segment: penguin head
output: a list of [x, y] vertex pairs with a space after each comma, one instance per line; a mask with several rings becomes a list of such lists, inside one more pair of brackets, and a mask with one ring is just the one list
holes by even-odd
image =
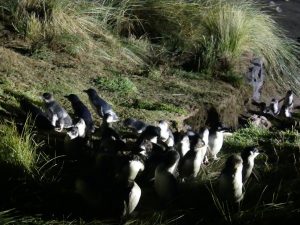
[[52, 94], [50, 93], [43, 93], [42, 98], [44, 101], [44, 102], [49, 103], [54, 101], [54, 98]]
[[259, 153], [263, 152], [256, 147], [248, 147], [246, 148], [242, 151], [241, 156], [244, 161], [247, 161], [249, 159], [253, 159], [259, 155]]
[[293, 92], [292, 90], [288, 90], [286, 95], [289, 96], [290, 96], [294, 93]]
[[274, 98], [270, 101], [275, 104], [279, 102], [278, 101], [276, 98]]
[[241, 156], [237, 154], [235, 154], [231, 155], [231, 156], [227, 158], [224, 169], [223, 169], [222, 173], [227, 173], [231, 174], [235, 172], [237, 170], [243, 166], [243, 160]]
[[79, 101], [79, 97], [78, 96], [74, 94], [70, 94], [70, 95], [63, 96], [66, 98], [71, 102], [78, 102]]
[[96, 90], [92, 88], [90, 88], [86, 90], [83, 91], [85, 92], [90, 96], [96, 96], [97, 94]]

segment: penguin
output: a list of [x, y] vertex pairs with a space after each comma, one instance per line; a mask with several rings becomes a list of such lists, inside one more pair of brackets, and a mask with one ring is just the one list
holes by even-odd
[[209, 129], [207, 128], [206, 127], [202, 133], [201, 137], [206, 146], [208, 146], [209, 140]]
[[214, 160], [218, 160], [217, 155], [221, 149], [223, 144], [224, 138], [223, 131], [224, 130], [220, 127], [216, 128], [213, 128], [209, 131], [208, 150], [209, 155], [213, 157]]
[[270, 109], [274, 116], [278, 115], [279, 113], [279, 101], [276, 99], [274, 98], [271, 100]]
[[252, 172], [254, 165], [254, 159], [258, 156], [260, 152], [257, 148], [253, 147], [249, 147], [247, 148], [246, 148], [242, 151], [241, 155], [243, 162], [242, 179], [244, 184], [246, 182], [252, 173]]
[[60, 132], [64, 129], [62, 128], [68, 128], [72, 127], [73, 123], [71, 118], [64, 108], [59, 105], [55, 100], [52, 94], [48, 93], [44, 93], [42, 96], [43, 99], [45, 104], [46, 109], [46, 113], [49, 120], [50, 120], [52, 125], [54, 126], [56, 131]]
[[177, 148], [179, 152], [180, 156], [180, 158], [184, 157], [186, 153], [190, 150], [190, 140], [188, 135], [184, 135], [179, 143]]
[[134, 210], [137, 206], [139, 202], [141, 195], [142, 192], [140, 187], [139, 186], [136, 182], [130, 180], [128, 183], [127, 187], [125, 189], [123, 199], [124, 204], [123, 217], [130, 215]]
[[144, 139], [149, 140], [153, 143], [157, 143], [158, 136], [159, 138], [161, 133], [160, 128], [155, 126], [149, 125], [149, 127], [148, 125], [144, 131], [143, 131], [139, 137], [136, 142], [137, 146], [141, 147], [142, 142], [143, 144]]
[[191, 178], [189, 177], [195, 178], [198, 174], [200, 170], [201, 165], [203, 162], [206, 154], [207, 148], [207, 146], [204, 141], [200, 138], [198, 138], [198, 141], [194, 148], [188, 151], [180, 160], [178, 168], [179, 172], [179, 176], [184, 179], [185, 178]]
[[80, 118], [78, 122], [72, 127], [71, 126], [70, 131], [67, 132], [67, 134], [70, 138], [71, 140], [78, 137], [84, 138], [86, 134], [86, 125], [84, 119]]
[[133, 155], [133, 154], [131, 155], [125, 159], [126, 161], [126, 162], [122, 167], [120, 172], [117, 176], [119, 180], [134, 181], [138, 174], [139, 173], [143, 171], [144, 171], [145, 167], [143, 160], [137, 155]]
[[290, 91], [287, 91], [286, 96], [279, 101], [279, 102], [283, 101], [283, 102], [280, 113], [286, 117], [291, 117], [291, 112], [293, 109], [293, 94], [292, 90], [288, 90]]
[[243, 182], [242, 175], [243, 165], [243, 161], [240, 155], [236, 154], [233, 154], [226, 160], [225, 167], [224, 167], [218, 180], [220, 198], [224, 201], [230, 204], [231, 203], [240, 203], [244, 196], [243, 189]]
[[279, 113], [279, 101], [277, 99], [273, 98], [271, 101], [270, 105], [263, 110], [263, 113], [272, 114], [270, 115], [277, 116]]
[[167, 121], [161, 120], [163, 121], [159, 121], [159, 125], [158, 126], [160, 129], [160, 140], [165, 143], [168, 147], [173, 147], [174, 145], [174, 137], [171, 130], [169, 129], [169, 125]]
[[124, 126], [125, 126], [130, 128], [139, 134], [143, 132], [146, 128], [148, 125], [142, 121], [141, 120], [137, 120], [132, 118], [128, 118], [123, 122]]
[[78, 96], [74, 94], [71, 94], [63, 97], [67, 98], [70, 101], [75, 114], [77, 117], [83, 119], [86, 125], [86, 133], [89, 134], [94, 133], [95, 129], [95, 128], [92, 116], [89, 110], [79, 98]]
[[163, 161], [157, 166], [155, 170], [154, 185], [155, 190], [157, 194], [162, 200], [169, 201], [171, 200], [177, 195], [178, 191], [178, 183], [176, 177], [176, 168], [180, 157], [178, 152], [176, 151], [171, 150], [171, 151], [166, 152], [166, 154]]
[[115, 122], [117, 122], [119, 119], [115, 112], [113, 111], [112, 106], [105, 101], [105, 100], [100, 97], [94, 89], [91, 88], [83, 91], [86, 92], [88, 94], [90, 102], [94, 109], [101, 118], [105, 118], [106, 122], [110, 123]]

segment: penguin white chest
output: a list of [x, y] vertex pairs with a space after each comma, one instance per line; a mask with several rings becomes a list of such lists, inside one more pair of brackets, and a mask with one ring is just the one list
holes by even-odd
[[209, 137], [209, 149], [211, 154], [215, 159], [216, 157], [216, 156], [221, 149], [222, 147], [224, 138], [223, 137], [223, 133], [221, 132], [216, 132], [216, 134]]

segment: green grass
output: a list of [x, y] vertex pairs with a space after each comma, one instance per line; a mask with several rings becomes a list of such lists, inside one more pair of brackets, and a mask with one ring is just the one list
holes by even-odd
[[129, 94], [136, 93], [139, 91], [138, 90], [134, 83], [127, 77], [123, 76], [119, 74], [116, 74], [109, 77], [98, 77], [94, 79], [95, 86], [97, 86], [100, 90], [102, 89], [107, 90], [113, 92], [119, 92], [119, 94]]
[[182, 108], [176, 106], [172, 104], [156, 102], [149, 101], [136, 99], [132, 105], [130, 106], [137, 109], [144, 109], [152, 111], [164, 111], [176, 113], [181, 114], [186, 114], [186, 111]]
[[20, 134], [17, 129], [17, 125], [13, 122], [1, 122], [0, 127], [0, 153], [1, 151], [0, 158], [1, 161], [23, 169], [26, 173], [33, 174], [37, 168], [38, 160], [39, 156], [38, 155], [37, 150], [41, 143], [36, 143], [33, 139], [35, 135], [30, 124], [28, 119], [25, 124], [23, 129]]

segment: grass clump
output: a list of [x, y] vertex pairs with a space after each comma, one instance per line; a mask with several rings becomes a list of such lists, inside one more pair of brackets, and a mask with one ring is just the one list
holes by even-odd
[[[126, 8], [124, 16], [132, 19], [130, 27], [135, 26], [135, 28], [128, 31], [137, 35], [143, 35], [147, 34], [153, 43], [158, 43], [164, 46], [171, 54], [170, 58], [182, 61], [180, 64], [187, 70], [206, 71], [213, 74], [217, 71], [239, 71], [248, 66], [250, 60], [255, 56], [263, 57], [271, 75], [275, 74], [280, 76], [285, 75], [295, 79], [299, 67], [299, 63], [297, 57], [299, 50], [295, 42], [287, 38], [284, 33], [272, 18], [272, 17], [263, 11], [262, 7], [252, 1], [246, 0], [241, 1], [229, 0], [180, 1], [170, 0], [122, 1], [118, 0], [116, 6], [121, 5]], [[115, 27], [119, 27], [122, 22], [116, 23]], [[174, 58], [174, 53], [179, 56]]]
[[129, 94], [136, 93], [139, 91], [138, 90], [134, 83], [127, 77], [118, 74], [110, 77], [98, 77], [95, 79], [94, 80], [95, 85], [99, 87], [99, 89], [104, 89], [109, 91], [122, 93], [125, 94]]
[[224, 147], [230, 151], [235, 152], [239, 152], [243, 149], [247, 147], [256, 146], [258, 146], [260, 142], [270, 138], [272, 137], [272, 133], [266, 129], [262, 128], [259, 128], [252, 125], [248, 126], [250, 127], [240, 129], [237, 131], [231, 136], [225, 139], [224, 143], [225, 145]]
[[0, 127], [0, 159], [1, 161], [15, 166], [20, 167], [30, 174], [33, 173], [37, 166], [38, 160], [38, 155], [36, 151], [40, 145], [33, 140], [34, 136], [32, 129], [29, 124], [28, 120], [27, 120], [20, 134], [18, 133], [17, 125], [13, 122], [1, 122]]

